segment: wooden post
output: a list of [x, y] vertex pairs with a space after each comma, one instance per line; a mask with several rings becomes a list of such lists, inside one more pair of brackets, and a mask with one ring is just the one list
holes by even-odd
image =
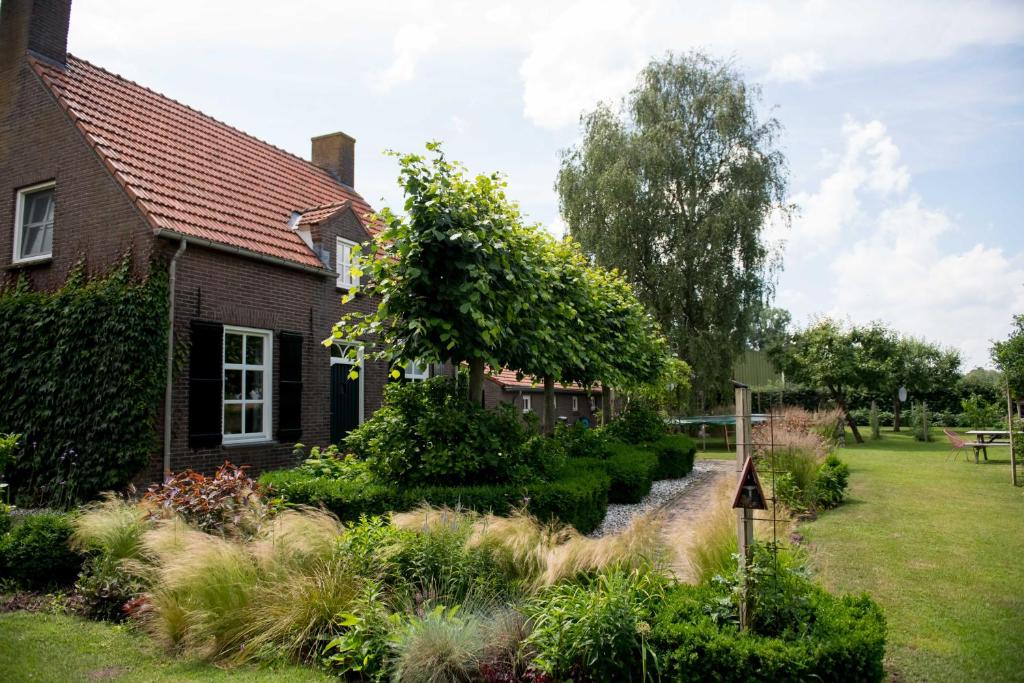
[[1011, 482], [1013, 486], [1017, 486], [1017, 482], [1016, 459], [1014, 451], [1013, 411], [1013, 404], [1010, 390], [1008, 381], [1006, 390], [1008, 413], [1008, 424], [1009, 442], [1011, 465]]
[[[750, 389], [745, 385], [733, 381], [735, 389], [735, 403], [736, 423], [734, 432], [736, 447], [736, 475], [738, 484], [742, 478], [744, 467], [748, 458], [752, 456], [751, 400]], [[751, 559], [753, 548], [753, 514], [751, 509], [737, 509], [737, 535], [740, 567], [745, 570]], [[748, 604], [746, 598], [746, 578], [741, 588], [742, 594], [740, 605], [740, 629], [745, 630], [749, 624]]]

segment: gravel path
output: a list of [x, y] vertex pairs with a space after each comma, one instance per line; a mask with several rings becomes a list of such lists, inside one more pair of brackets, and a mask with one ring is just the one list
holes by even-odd
[[731, 460], [700, 460], [695, 463], [693, 471], [683, 479], [655, 481], [650, 493], [639, 504], [609, 504], [607, 515], [599, 528], [590, 535], [595, 538], [622, 530], [638, 515], [651, 513], [661, 515], [663, 536], [670, 553], [668, 560], [670, 570], [681, 581], [694, 582], [694, 574], [688, 558], [694, 539], [694, 530], [700, 527], [703, 516], [712, 511], [716, 496], [721, 494], [720, 482], [734, 476], [735, 463]]

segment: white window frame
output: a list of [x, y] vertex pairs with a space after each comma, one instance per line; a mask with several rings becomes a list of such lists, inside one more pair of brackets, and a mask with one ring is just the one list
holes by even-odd
[[355, 347], [357, 352], [357, 357], [354, 364], [348, 357], [338, 357], [332, 354], [330, 360], [330, 366], [338, 364], [350, 366], [354, 365], [359, 371], [358, 381], [359, 385], [358, 394], [358, 423], [363, 424], [365, 416], [365, 386], [364, 377], [365, 373], [364, 358], [364, 345], [357, 343], [335, 342], [333, 347], [340, 351], [343, 356], [350, 347]]
[[[52, 258], [52, 234], [51, 238], [51, 249], [49, 253], [41, 254], [25, 257], [20, 254], [21, 248], [25, 200], [26, 196], [38, 192], [56, 188], [56, 181], [48, 181], [38, 184], [18, 189], [16, 195], [16, 204], [12, 262], [17, 264], [48, 260]], [[56, 203], [54, 195], [54, 208]], [[55, 226], [50, 229], [53, 230]]]
[[597, 398], [592, 395], [589, 402], [590, 404], [590, 410], [592, 413], [596, 411], [596, 399]]
[[[354, 287], [358, 287], [360, 283], [360, 276], [352, 276], [351, 269], [354, 265], [353, 248], [359, 245], [355, 242], [341, 237], [337, 237], [336, 242], [335, 259], [337, 274], [336, 286], [341, 289], [349, 290]], [[347, 260], [342, 256], [347, 254]]]
[[572, 396], [572, 411], [575, 412], [579, 412], [579, 405], [578, 396]]
[[406, 364], [404, 371], [405, 379], [409, 381], [423, 381], [429, 378], [430, 374], [430, 367], [428, 363], [421, 363], [417, 361], [411, 361]]
[[523, 413], [527, 413], [532, 411], [532, 397], [528, 394], [522, 394], [523, 409]]
[[[273, 377], [273, 332], [269, 330], [225, 325], [222, 346], [222, 399], [221, 414], [223, 443], [227, 445], [264, 442], [271, 440], [272, 429]], [[255, 402], [245, 397], [245, 370], [262, 370], [263, 374], [263, 431], [258, 433], [228, 434], [224, 432], [224, 407], [229, 404], [242, 404], [242, 423], [244, 431], [245, 404]], [[245, 362], [245, 349], [243, 345], [242, 363], [226, 363], [226, 338], [228, 334], [238, 334], [261, 337], [263, 341], [263, 365], [250, 365]], [[243, 381], [243, 398], [227, 400], [224, 396], [223, 389], [227, 370], [241, 370]]]

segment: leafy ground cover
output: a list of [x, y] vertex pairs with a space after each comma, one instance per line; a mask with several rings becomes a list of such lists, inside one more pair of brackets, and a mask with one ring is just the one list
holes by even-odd
[[902, 680], [957, 681], [1018, 680], [1024, 667], [1024, 563], [1024, 540], [1019, 513], [1024, 491], [1010, 487], [1007, 454], [991, 455], [989, 464], [948, 460], [949, 447], [937, 429], [932, 443], [915, 442], [911, 434], [883, 431], [883, 439], [840, 449], [851, 470], [849, 495], [844, 505], [799, 528], [811, 545], [820, 580], [831, 590], [842, 592], [866, 591], [882, 605], [888, 624], [887, 668]]
[[291, 666], [258, 669], [247, 667], [224, 670], [202, 662], [168, 658], [150, 639], [127, 628], [69, 616], [40, 613], [15, 612], [0, 615], [0, 668], [4, 680], [13, 683], [28, 681], [112, 681], [117, 683], [144, 682], [167, 682], [184, 683], [192, 681], [215, 682], [304, 682], [327, 681], [332, 679], [310, 668]]

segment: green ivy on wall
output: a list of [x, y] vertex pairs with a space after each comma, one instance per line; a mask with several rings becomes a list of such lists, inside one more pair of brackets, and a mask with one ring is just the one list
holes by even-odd
[[16, 499], [27, 503], [66, 506], [95, 496], [98, 492], [121, 487], [143, 468], [158, 446], [155, 422], [164, 384], [168, 315], [166, 270], [156, 265], [143, 281], [132, 278], [130, 254], [125, 256], [106, 276], [88, 278], [82, 266], [73, 269], [62, 288], [54, 292], [32, 291], [23, 277], [0, 291], [0, 433], [11, 432], [23, 434], [15, 461], [4, 474]]

